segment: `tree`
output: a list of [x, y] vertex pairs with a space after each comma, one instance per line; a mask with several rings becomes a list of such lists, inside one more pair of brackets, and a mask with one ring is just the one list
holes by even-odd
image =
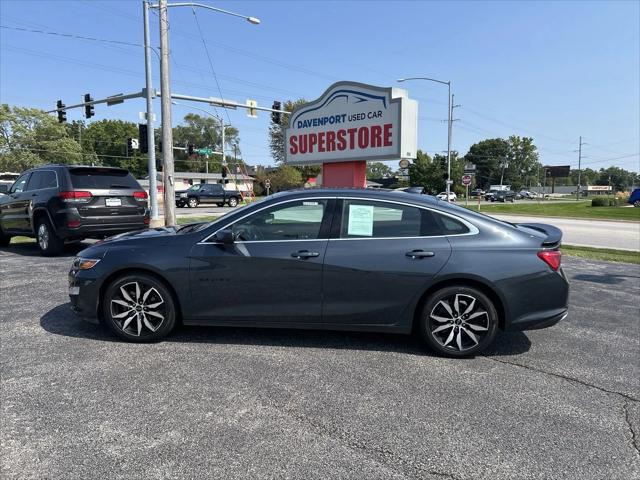
[[476, 165], [476, 184], [485, 188], [492, 184], [497, 184], [500, 180], [501, 170], [500, 166], [508, 156], [509, 152], [509, 145], [507, 141], [501, 138], [487, 139], [472, 145], [469, 149], [468, 153], [464, 156], [464, 162]]
[[511, 185], [512, 190], [518, 191], [525, 186], [531, 186], [531, 183], [537, 184], [538, 173], [541, 166], [536, 147], [533, 142], [533, 138], [513, 135], [508, 138], [508, 148], [507, 159], [505, 167], [505, 177], [502, 183]]
[[373, 162], [367, 164], [366, 175], [367, 179], [377, 179], [388, 178], [393, 176], [393, 170], [387, 165], [381, 162]]
[[83, 163], [93, 158], [90, 154], [88, 159], [83, 156], [80, 145], [72, 138], [70, 138], [64, 125], [58, 123], [55, 118], [41, 110], [30, 108], [12, 107], [3, 103], [0, 107], [0, 170], [13, 171], [19, 172], [37, 165], [49, 163], [71, 163], [76, 164]]
[[410, 186], [419, 186], [424, 187], [426, 193], [437, 193], [441, 191], [444, 183], [443, 175], [446, 173], [446, 169], [443, 169], [440, 159], [436, 160], [432, 159], [428, 154], [418, 150], [416, 159], [408, 166], [409, 175], [409, 179]]
[[[209, 148], [215, 151], [222, 151], [221, 140], [221, 121], [217, 118], [190, 113], [184, 116], [183, 124], [174, 127], [173, 131], [174, 145], [183, 146], [191, 145], [195, 148]], [[210, 160], [200, 156], [188, 159], [188, 153], [183, 151], [176, 151], [175, 155], [176, 161], [176, 170], [183, 171], [205, 171], [207, 161], [210, 172], [221, 172], [221, 155], [214, 155]], [[239, 144], [238, 129], [230, 125], [225, 125], [225, 155], [228, 161], [232, 161], [233, 156], [228, 153], [233, 151], [233, 146]]]
[[291, 166], [284, 165], [267, 175], [271, 182], [271, 191], [276, 192], [296, 188], [300, 188], [303, 184], [305, 180], [299, 170]]
[[[278, 124], [271, 121], [269, 129], [269, 140], [271, 155], [275, 162], [279, 164], [284, 162], [285, 158], [285, 148], [284, 129], [288, 127], [290, 115], [282, 114], [280, 123]], [[289, 100], [283, 103], [282, 110], [290, 112], [299, 106], [308, 103], [305, 99], [301, 98], [294, 101]]]
[[630, 186], [637, 185], [640, 179], [638, 173], [628, 171], [618, 167], [612, 166], [607, 168], [601, 168], [596, 181], [596, 185], [611, 185], [614, 191], [626, 191]]

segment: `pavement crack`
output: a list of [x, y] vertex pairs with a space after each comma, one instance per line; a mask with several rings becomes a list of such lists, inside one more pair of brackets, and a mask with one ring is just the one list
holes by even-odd
[[553, 372], [548, 371], [523, 364], [504, 360], [500, 360], [494, 357], [484, 356], [486, 359], [500, 363], [518, 367], [533, 371], [558, 378], [574, 383], [598, 390], [605, 393], [619, 396], [630, 402], [640, 402], [640, 399], [624, 393], [604, 388], [576, 378]]
[[640, 448], [639, 444], [640, 440], [637, 433], [634, 428], [630, 418], [629, 407], [629, 402], [625, 402], [623, 405], [623, 408], [625, 416], [625, 421], [627, 425], [630, 432], [631, 436], [630, 442], [635, 450], [636, 454], [640, 459]]
[[276, 408], [301, 423], [308, 425], [317, 433], [330, 438], [339, 442], [352, 450], [358, 451], [391, 469], [397, 471], [398, 465], [402, 474], [411, 478], [420, 479], [424, 478], [425, 474], [444, 479], [451, 480], [462, 480], [462, 478], [450, 473], [440, 471], [401, 455], [390, 449], [380, 446], [374, 446], [368, 445], [363, 441], [354, 438], [345, 431], [317, 422], [305, 415], [285, 406], [280, 406], [272, 405]]

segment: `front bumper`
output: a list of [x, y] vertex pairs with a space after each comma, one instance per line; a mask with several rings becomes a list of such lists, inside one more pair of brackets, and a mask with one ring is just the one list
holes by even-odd
[[99, 299], [100, 285], [96, 278], [86, 274], [87, 271], [77, 270], [70, 270], [68, 277], [69, 296], [71, 305], [71, 310], [78, 316], [91, 323], [99, 323]]

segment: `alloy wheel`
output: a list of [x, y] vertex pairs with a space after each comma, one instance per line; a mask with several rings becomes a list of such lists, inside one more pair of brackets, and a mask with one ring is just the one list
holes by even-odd
[[49, 233], [47, 228], [45, 224], [41, 223], [38, 228], [37, 236], [38, 240], [38, 243], [42, 251], [46, 251], [49, 244]]
[[454, 351], [463, 352], [476, 347], [488, 334], [490, 326], [490, 318], [487, 309], [478, 298], [468, 294], [453, 294], [442, 299], [434, 306], [429, 315], [428, 327], [433, 338], [443, 347]]
[[112, 319], [124, 333], [138, 337], [154, 333], [161, 327], [164, 322], [166, 313], [166, 307], [164, 299], [156, 288], [138, 281], [121, 284], [110, 301], [110, 311]]

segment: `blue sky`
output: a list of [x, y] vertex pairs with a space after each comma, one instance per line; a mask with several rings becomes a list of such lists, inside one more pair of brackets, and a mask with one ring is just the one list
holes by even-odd
[[[223, 97], [243, 102], [249, 97], [268, 107], [275, 99], [316, 98], [335, 80], [352, 80], [384, 86], [403, 86], [420, 104], [418, 147], [431, 153], [446, 150], [446, 86], [429, 83], [395, 84], [398, 77], [427, 76], [452, 81], [456, 108], [452, 147], [463, 153], [478, 140], [513, 134], [533, 136], [544, 164], [577, 164], [578, 137], [582, 135], [585, 141], [583, 166], [597, 168], [613, 165], [640, 171], [640, 2], [406, 2], [206, 1], [202, 2], [262, 19], [260, 25], [204, 10], [170, 9], [172, 92], [220, 97], [195, 20], [200, 23]], [[86, 91], [97, 97], [140, 90], [145, 84], [142, 48], [4, 29], [0, 29], [0, 102], [50, 109], [60, 97], [67, 104], [79, 102]], [[140, 0], [74, 1], [0, 0], [0, 25], [52, 31], [142, 44], [142, 10]], [[251, 120], [240, 110], [227, 112], [233, 124], [240, 129], [242, 155], [249, 164], [272, 164], [268, 148], [268, 113]], [[116, 118], [136, 122], [145, 105], [141, 99], [116, 106], [97, 106], [95, 119]], [[158, 46], [158, 18], [151, 14], [152, 45]], [[174, 121], [193, 110], [174, 105]], [[158, 64], [154, 58], [154, 86], [158, 87]], [[80, 109], [68, 114], [69, 121], [81, 117]]]

